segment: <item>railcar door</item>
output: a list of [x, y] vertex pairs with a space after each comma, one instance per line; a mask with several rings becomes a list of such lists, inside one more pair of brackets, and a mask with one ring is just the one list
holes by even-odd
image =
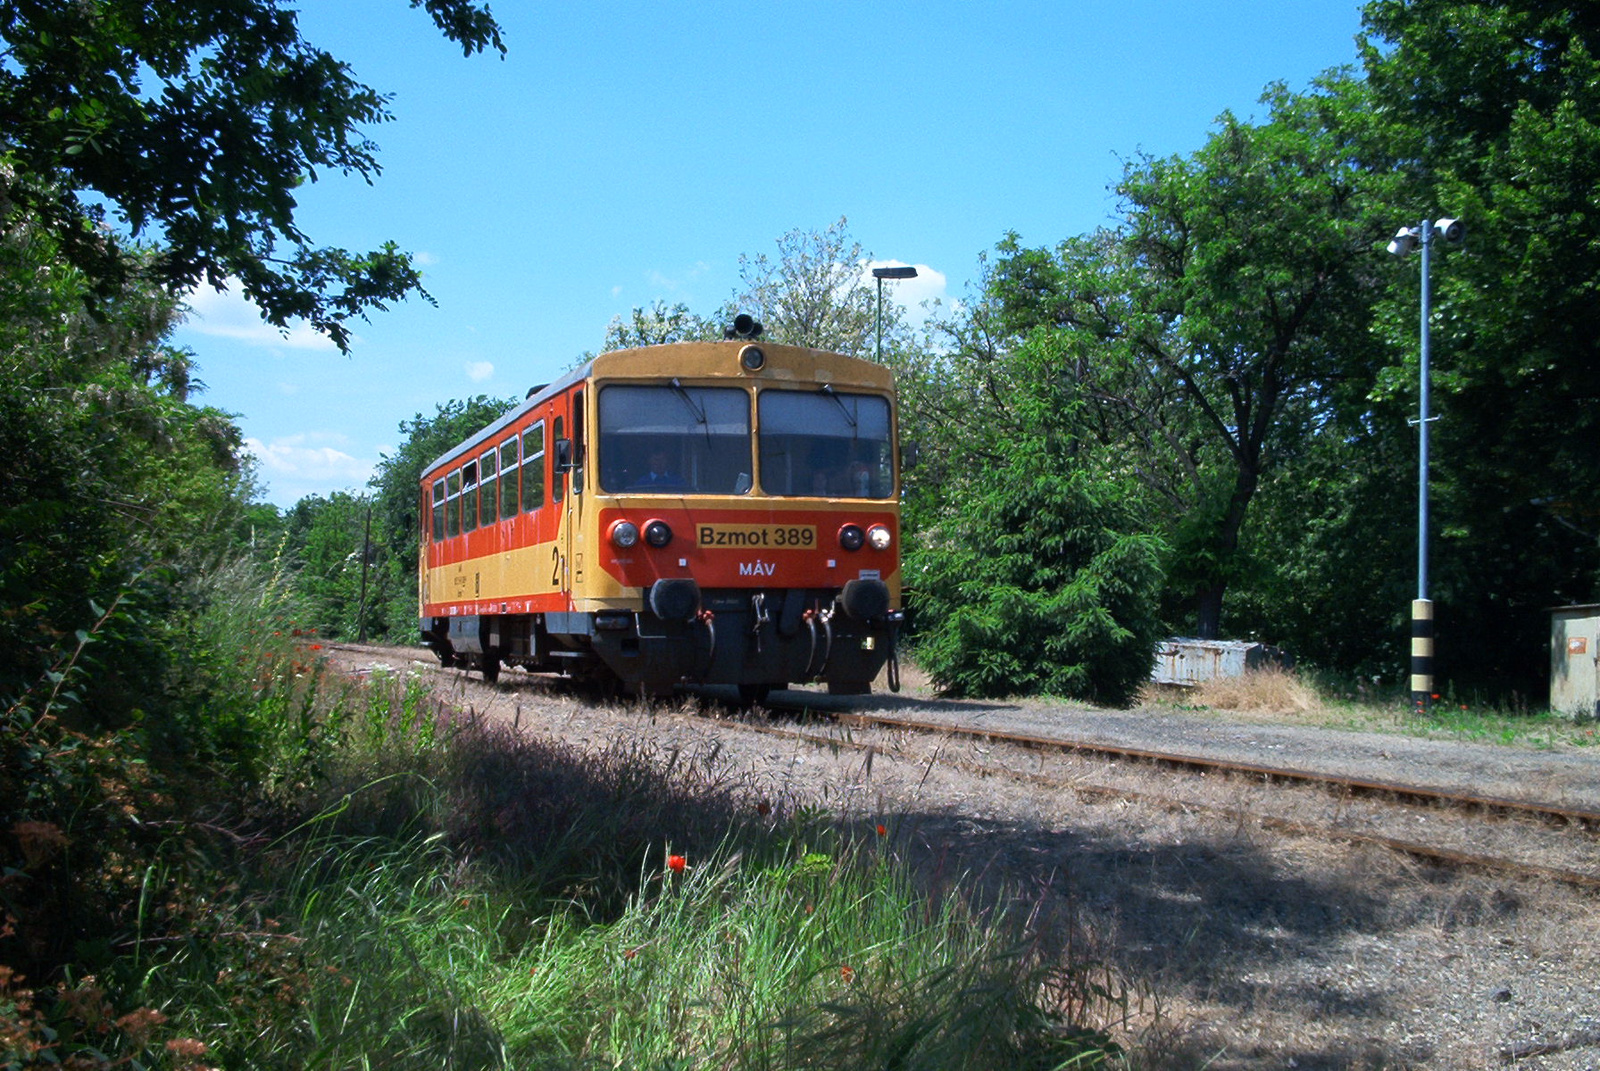
[[571, 441], [571, 470], [566, 481], [568, 492], [564, 500], [563, 553], [568, 564], [568, 574], [564, 588], [571, 600], [581, 596], [584, 585], [584, 547], [583, 536], [585, 509], [584, 499], [587, 467], [586, 434], [584, 410], [585, 392], [580, 388], [568, 395], [569, 403], [568, 424]]
[[574, 610], [573, 601], [583, 582], [583, 498], [585, 482], [585, 452], [583, 442], [583, 391], [579, 390], [555, 400], [552, 420], [554, 451], [552, 471], [552, 497], [557, 513], [557, 534], [552, 553], [552, 582], [564, 597], [565, 610]]

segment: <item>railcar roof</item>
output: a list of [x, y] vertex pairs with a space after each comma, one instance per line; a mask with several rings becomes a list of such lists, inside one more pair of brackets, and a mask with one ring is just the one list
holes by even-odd
[[[699, 370], [675, 370], [669, 366], [656, 369], [655, 365], [670, 355], [692, 358], [698, 350], [708, 355], [722, 350], [734, 356], [752, 341], [743, 339], [727, 341], [683, 342], [613, 351], [598, 355], [549, 384], [537, 389], [504, 415], [447, 450], [424, 468], [424, 476], [466, 453], [477, 454], [479, 447], [498, 438], [499, 433], [555, 396], [588, 379], [617, 374], [641, 378], [658, 377], [664, 380], [676, 374], [695, 379], [709, 374]], [[827, 351], [756, 341], [768, 354], [772, 365], [785, 365], [811, 357], [838, 372], [848, 371], [853, 374], [842, 382], [891, 390], [892, 374], [880, 364]], [[764, 378], [771, 382], [785, 382], [780, 376], [752, 377], [732, 370], [714, 375], [741, 379]]]

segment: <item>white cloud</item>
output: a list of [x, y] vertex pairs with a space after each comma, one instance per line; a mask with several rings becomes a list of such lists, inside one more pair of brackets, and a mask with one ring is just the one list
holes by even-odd
[[411, 254], [411, 258], [415, 264], [425, 267], [435, 265], [439, 263], [439, 258], [433, 254], [423, 251], [419, 251]]
[[651, 287], [672, 292], [681, 290], [711, 270], [710, 264], [704, 261], [697, 262], [673, 275], [657, 270], [651, 270], [646, 276]]
[[186, 299], [188, 314], [186, 325], [198, 333], [237, 340], [256, 345], [294, 349], [331, 351], [337, 349], [332, 342], [302, 321], [296, 321], [286, 333], [266, 322], [257, 307], [244, 296], [236, 280], [230, 279], [225, 290], [219, 291], [205, 286], [191, 292]]
[[311, 432], [286, 436], [267, 442], [254, 438], [245, 438], [245, 447], [256, 460], [259, 474], [272, 488], [271, 500], [286, 506], [309, 494], [326, 494], [335, 490], [360, 488], [364, 486], [374, 471], [374, 461], [356, 458], [339, 448], [349, 444], [348, 437], [338, 433]]
[[474, 382], [481, 382], [493, 376], [495, 369], [493, 362], [484, 361], [468, 362], [464, 367], [468, 378]]

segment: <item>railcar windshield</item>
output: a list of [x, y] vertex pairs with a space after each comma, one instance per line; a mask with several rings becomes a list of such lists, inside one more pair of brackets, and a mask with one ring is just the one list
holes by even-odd
[[813, 391], [765, 390], [759, 395], [759, 451], [763, 491], [775, 496], [817, 496], [858, 498], [888, 498], [894, 493], [889, 401], [881, 396], [844, 393], [825, 385]]
[[602, 491], [679, 494], [746, 494], [751, 488], [752, 464], [750, 398], [743, 389], [684, 386], [675, 381], [666, 385], [607, 385], [599, 394], [599, 478]]

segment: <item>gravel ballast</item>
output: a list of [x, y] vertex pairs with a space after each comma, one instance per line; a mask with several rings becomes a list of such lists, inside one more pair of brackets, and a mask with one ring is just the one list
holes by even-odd
[[[427, 655], [400, 649], [363, 648], [331, 652], [338, 668], [359, 676], [382, 670], [425, 673], [454, 704], [584, 749], [641, 740], [710, 762], [761, 796], [833, 807], [843, 818], [884, 825], [897, 852], [937, 881], [960, 879], [977, 897], [1000, 895], [1071, 936], [1076, 955], [1102, 963], [1127, 991], [1129, 1015], [1119, 1030], [1141, 1068], [1460, 1069], [1511, 1066], [1552, 1071], [1600, 1068], [1600, 894], [1546, 881], [1426, 863], [1388, 849], [1274, 832], [1246, 815], [1293, 815], [1316, 824], [1380, 830], [1457, 823], [1452, 835], [1485, 852], [1513, 842], [1540, 858], [1599, 865], [1595, 840], [1506, 822], [1488, 823], [1381, 803], [1356, 805], [1311, 788], [1258, 784], [1075, 756], [1055, 757], [935, 734], [887, 731], [838, 732], [855, 746], [820, 747], [766, 731], [765, 721], [693, 715], [694, 702], [600, 705], [558, 683], [508, 670], [495, 687], [439, 668]], [[1548, 751], [1266, 723], [1259, 719], [1153, 710], [1108, 713], [1037, 701], [960, 702], [913, 694], [845, 699], [804, 692], [774, 697], [810, 705], [1192, 755], [1600, 810], [1600, 749]], [[974, 771], [973, 763], [1048, 776], [1055, 784]], [[1062, 790], [1061, 783], [1117, 790], [1093, 793]], [[771, 729], [800, 729], [794, 718], [778, 717]]]

